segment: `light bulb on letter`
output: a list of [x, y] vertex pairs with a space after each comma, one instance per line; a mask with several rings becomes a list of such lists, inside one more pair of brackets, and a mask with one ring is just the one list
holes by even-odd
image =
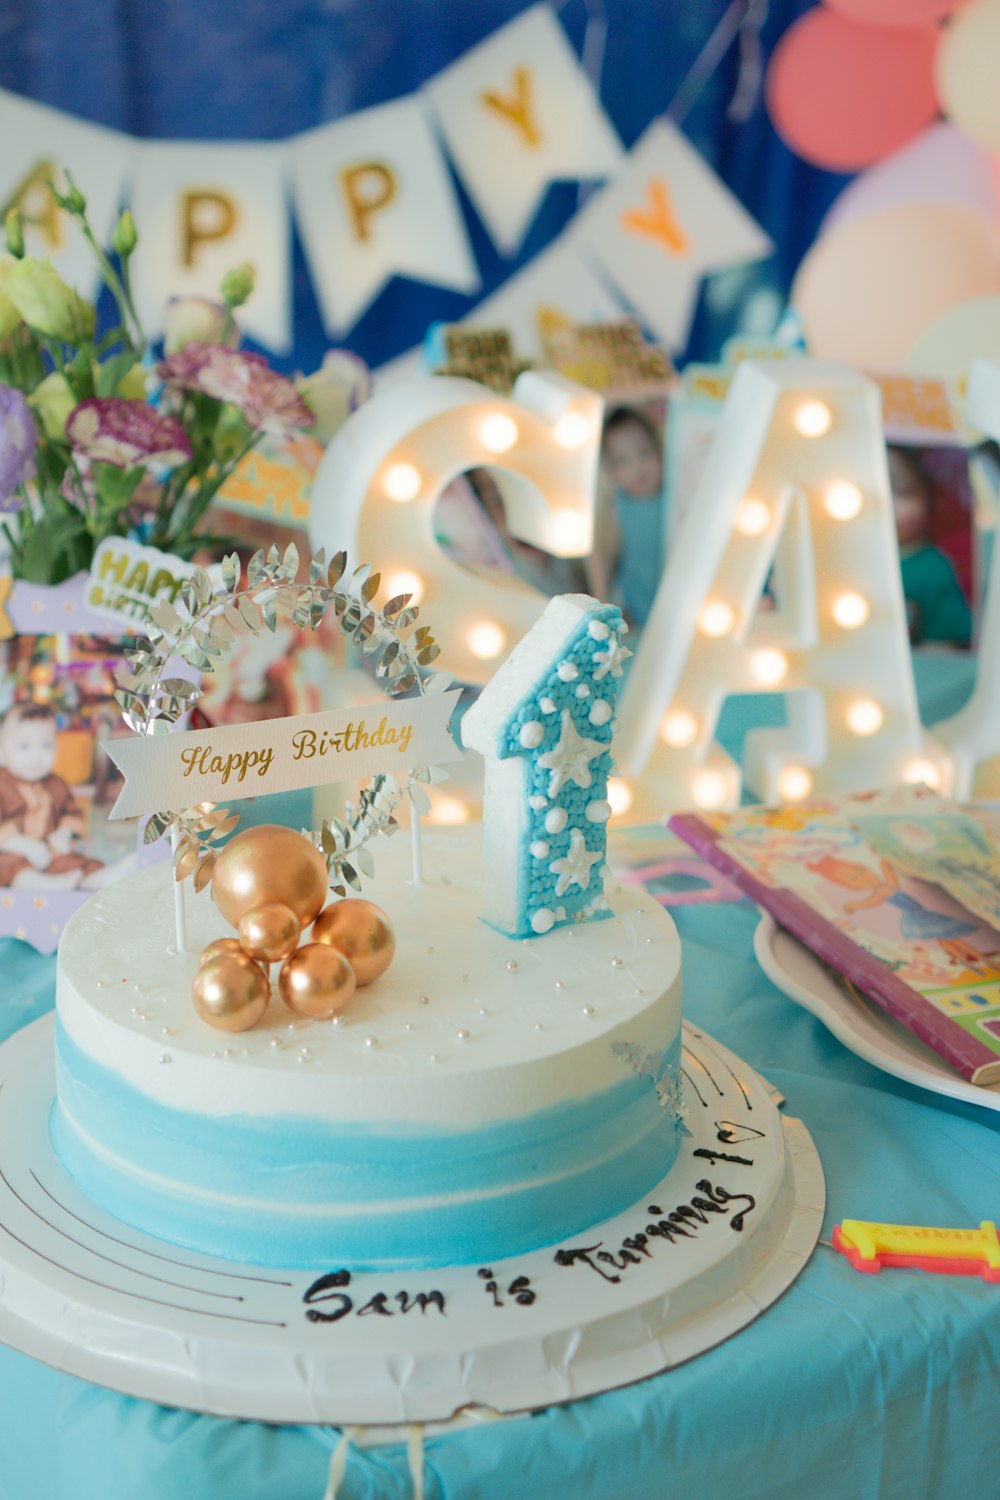
[[778, 777], [778, 789], [779, 797], [784, 801], [795, 802], [800, 801], [807, 797], [812, 789], [813, 783], [811, 774], [805, 767], [792, 765], [784, 767]]
[[661, 736], [664, 742], [671, 747], [682, 748], [689, 746], [696, 740], [698, 733], [698, 721], [688, 710], [678, 709], [668, 712], [661, 724]]
[[481, 621], [471, 627], [466, 638], [468, 647], [473, 655], [482, 660], [491, 660], [501, 654], [506, 644], [506, 634], [495, 622]]
[[781, 682], [788, 673], [788, 660], [784, 653], [776, 649], [766, 648], [754, 652], [750, 659], [751, 673], [760, 685], [769, 687], [774, 686]]
[[838, 481], [829, 486], [824, 497], [824, 505], [827, 512], [833, 519], [843, 521], [852, 519], [858, 515], [862, 506], [862, 493], [856, 485], [847, 481]]
[[481, 425], [479, 435], [483, 445], [490, 453], [499, 454], [509, 451], [518, 440], [519, 430], [515, 421], [507, 414], [498, 412], [486, 418]]
[[735, 613], [729, 604], [721, 600], [709, 600], [703, 606], [698, 616], [698, 626], [703, 634], [716, 638], [724, 636], [731, 631], [735, 623]]
[[822, 436], [829, 431], [832, 421], [832, 412], [827, 404], [818, 400], [809, 400], [802, 403], [797, 409], [793, 419], [795, 428], [801, 435], [812, 438]]
[[941, 786], [941, 772], [935, 763], [926, 758], [919, 758], [910, 762], [903, 771], [903, 781], [907, 784], [923, 784], [936, 791]]
[[725, 778], [717, 772], [705, 769], [699, 772], [693, 779], [691, 786], [692, 797], [698, 806], [709, 810], [720, 808], [725, 803], [727, 795], [727, 783]]
[[383, 481], [383, 487], [387, 497], [396, 502], [405, 502], [414, 499], [419, 493], [421, 486], [421, 476], [415, 465], [405, 462], [398, 462], [393, 464], [386, 470]]
[[416, 572], [406, 569], [402, 569], [391, 573], [384, 578], [384, 591], [388, 600], [401, 595], [410, 594], [410, 605], [419, 605], [424, 593], [424, 587], [423, 580]]
[[866, 622], [870, 612], [868, 602], [862, 595], [854, 592], [847, 592], [838, 596], [833, 602], [832, 613], [835, 622], [844, 629], [854, 629]]
[[620, 815], [628, 811], [634, 801], [632, 790], [626, 781], [621, 778], [610, 778], [607, 784], [607, 799], [613, 815]]
[[560, 446], [569, 450], [580, 448], [587, 442], [592, 430], [590, 422], [582, 413], [570, 410], [562, 414], [557, 420], [553, 429], [553, 437]]
[[849, 705], [846, 716], [846, 722], [851, 732], [860, 736], [870, 735], [878, 731], [883, 722], [883, 711], [877, 702], [868, 698], [858, 698]]
[[762, 501], [753, 497], [747, 497], [740, 504], [736, 513], [734, 524], [737, 531], [746, 536], [758, 536], [768, 529], [771, 518], [770, 508]]

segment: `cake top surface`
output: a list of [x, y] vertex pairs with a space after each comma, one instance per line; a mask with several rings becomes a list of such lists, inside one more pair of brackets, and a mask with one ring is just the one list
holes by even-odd
[[[647, 1014], [667, 992], [679, 992], [680, 952], [675, 926], [646, 892], [607, 880], [612, 916], [520, 942], [495, 931], [480, 921], [480, 828], [424, 834], [424, 883], [411, 883], [409, 840], [400, 836], [380, 849], [376, 877], [363, 892], [386, 910], [398, 934], [396, 961], [376, 982], [359, 990], [339, 1019], [310, 1022], [291, 1015], [275, 992], [259, 1026], [234, 1036], [212, 1029], [197, 1016], [191, 1000], [191, 984], [203, 945], [231, 932], [206, 892], [188, 902], [189, 953], [178, 954], [174, 945], [171, 869], [163, 865], [99, 892], [71, 919], [59, 948], [58, 1005], [61, 1022], [73, 1040], [95, 1057], [112, 1048], [117, 1069], [143, 1068], [146, 1089], [173, 1094], [178, 1064], [223, 1061], [235, 1077], [251, 1071], [266, 1095], [268, 1080], [293, 1074], [304, 1098], [320, 1084], [349, 1088], [360, 1080], [393, 1082], [394, 1096], [414, 1081], [465, 1079], [507, 1068], [525, 1072], [542, 1058], [602, 1053], [623, 1033], [638, 1044], [647, 1040]], [[224, 1097], [226, 1071], [214, 1066], [211, 1085], [216, 1103]]]

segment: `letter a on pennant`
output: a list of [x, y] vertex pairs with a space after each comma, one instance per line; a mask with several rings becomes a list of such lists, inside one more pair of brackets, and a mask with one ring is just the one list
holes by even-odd
[[690, 244], [688, 235], [676, 217], [666, 182], [655, 177], [648, 184], [647, 193], [650, 209], [628, 209], [622, 212], [622, 224], [625, 229], [635, 234], [648, 236], [658, 243], [667, 254], [681, 256], [687, 253]]
[[62, 213], [53, 196], [48, 182], [59, 180], [56, 165], [50, 159], [42, 159], [32, 166], [0, 207], [0, 218], [6, 218], [7, 213], [16, 208], [20, 211], [25, 224], [33, 227], [41, 237], [45, 251], [49, 253], [59, 249], [65, 242], [62, 223]]
[[[754, 730], [745, 738], [744, 763], [751, 790], [761, 801], [798, 801], [816, 792], [836, 792], [942, 779], [948, 756], [922, 731], [917, 708], [877, 386], [846, 367], [804, 359], [744, 362], [736, 372], [714, 442], [646, 623], [622, 698], [616, 752], [626, 783], [619, 807], [631, 797], [630, 816], [737, 805], [741, 789], [741, 770], [713, 740], [722, 704], [730, 694], [786, 693], [786, 727]], [[766, 588], [770, 610], [759, 609]]]
[[483, 105], [495, 111], [502, 117], [510, 122], [520, 134], [524, 144], [530, 148], [537, 148], [543, 144], [543, 137], [538, 125], [533, 102], [533, 80], [530, 68], [518, 65], [513, 72], [513, 95], [505, 97], [493, 90], [484, 90], [479, 97]]

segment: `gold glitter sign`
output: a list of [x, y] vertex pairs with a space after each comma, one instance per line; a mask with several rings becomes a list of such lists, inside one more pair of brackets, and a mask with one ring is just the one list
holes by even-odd
[[204, 802], [230, 801], [270, 793], [304, 789], [331, 782], [348, 781], [387, 772], [403, 775], [412, 765], [439, 764], [462, 758], [448, 726], [459, 692], [455, 689], [437, 695], [172, 734], [110, 739], [103, 747], [125, 777], [125, 784], [109, 816], [113, 819], [139, 816], [160, 808], [173, 811]]

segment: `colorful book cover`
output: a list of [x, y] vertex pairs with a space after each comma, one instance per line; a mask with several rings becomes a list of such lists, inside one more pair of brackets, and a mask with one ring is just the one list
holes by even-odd
[[[911, 873], [920, 866], [911, 858], [900, 862], [886, 857], [887, 832], [921, 846], [920, 853], [942, 846], [944, 829], [928, 829], [931, 810], [919, 793], [907, 808], [904, 792], [890, 805], [865, 796], [815, 800], [791, 808], [748, 807], [733, 813], [680, 814], [670, 820], [669, 827], [730, 878], [804, 944], [974, 1083], [987, 1084], [1000, 1079], [1000, 933], [936, 882]], [[949, 873], [954, 885], [953, 857], [959, 831], [976, 847], [975, 878], [981, 891], [986, 849], [995, 848], [989, 835], [977, 841], [967, 827], [951, 829], [947, 842]], [[927, 859], [923, 871], [940, 869], [940, 857]], [[876, 836], [871, 842], [861, 827], [867, 817]]]

